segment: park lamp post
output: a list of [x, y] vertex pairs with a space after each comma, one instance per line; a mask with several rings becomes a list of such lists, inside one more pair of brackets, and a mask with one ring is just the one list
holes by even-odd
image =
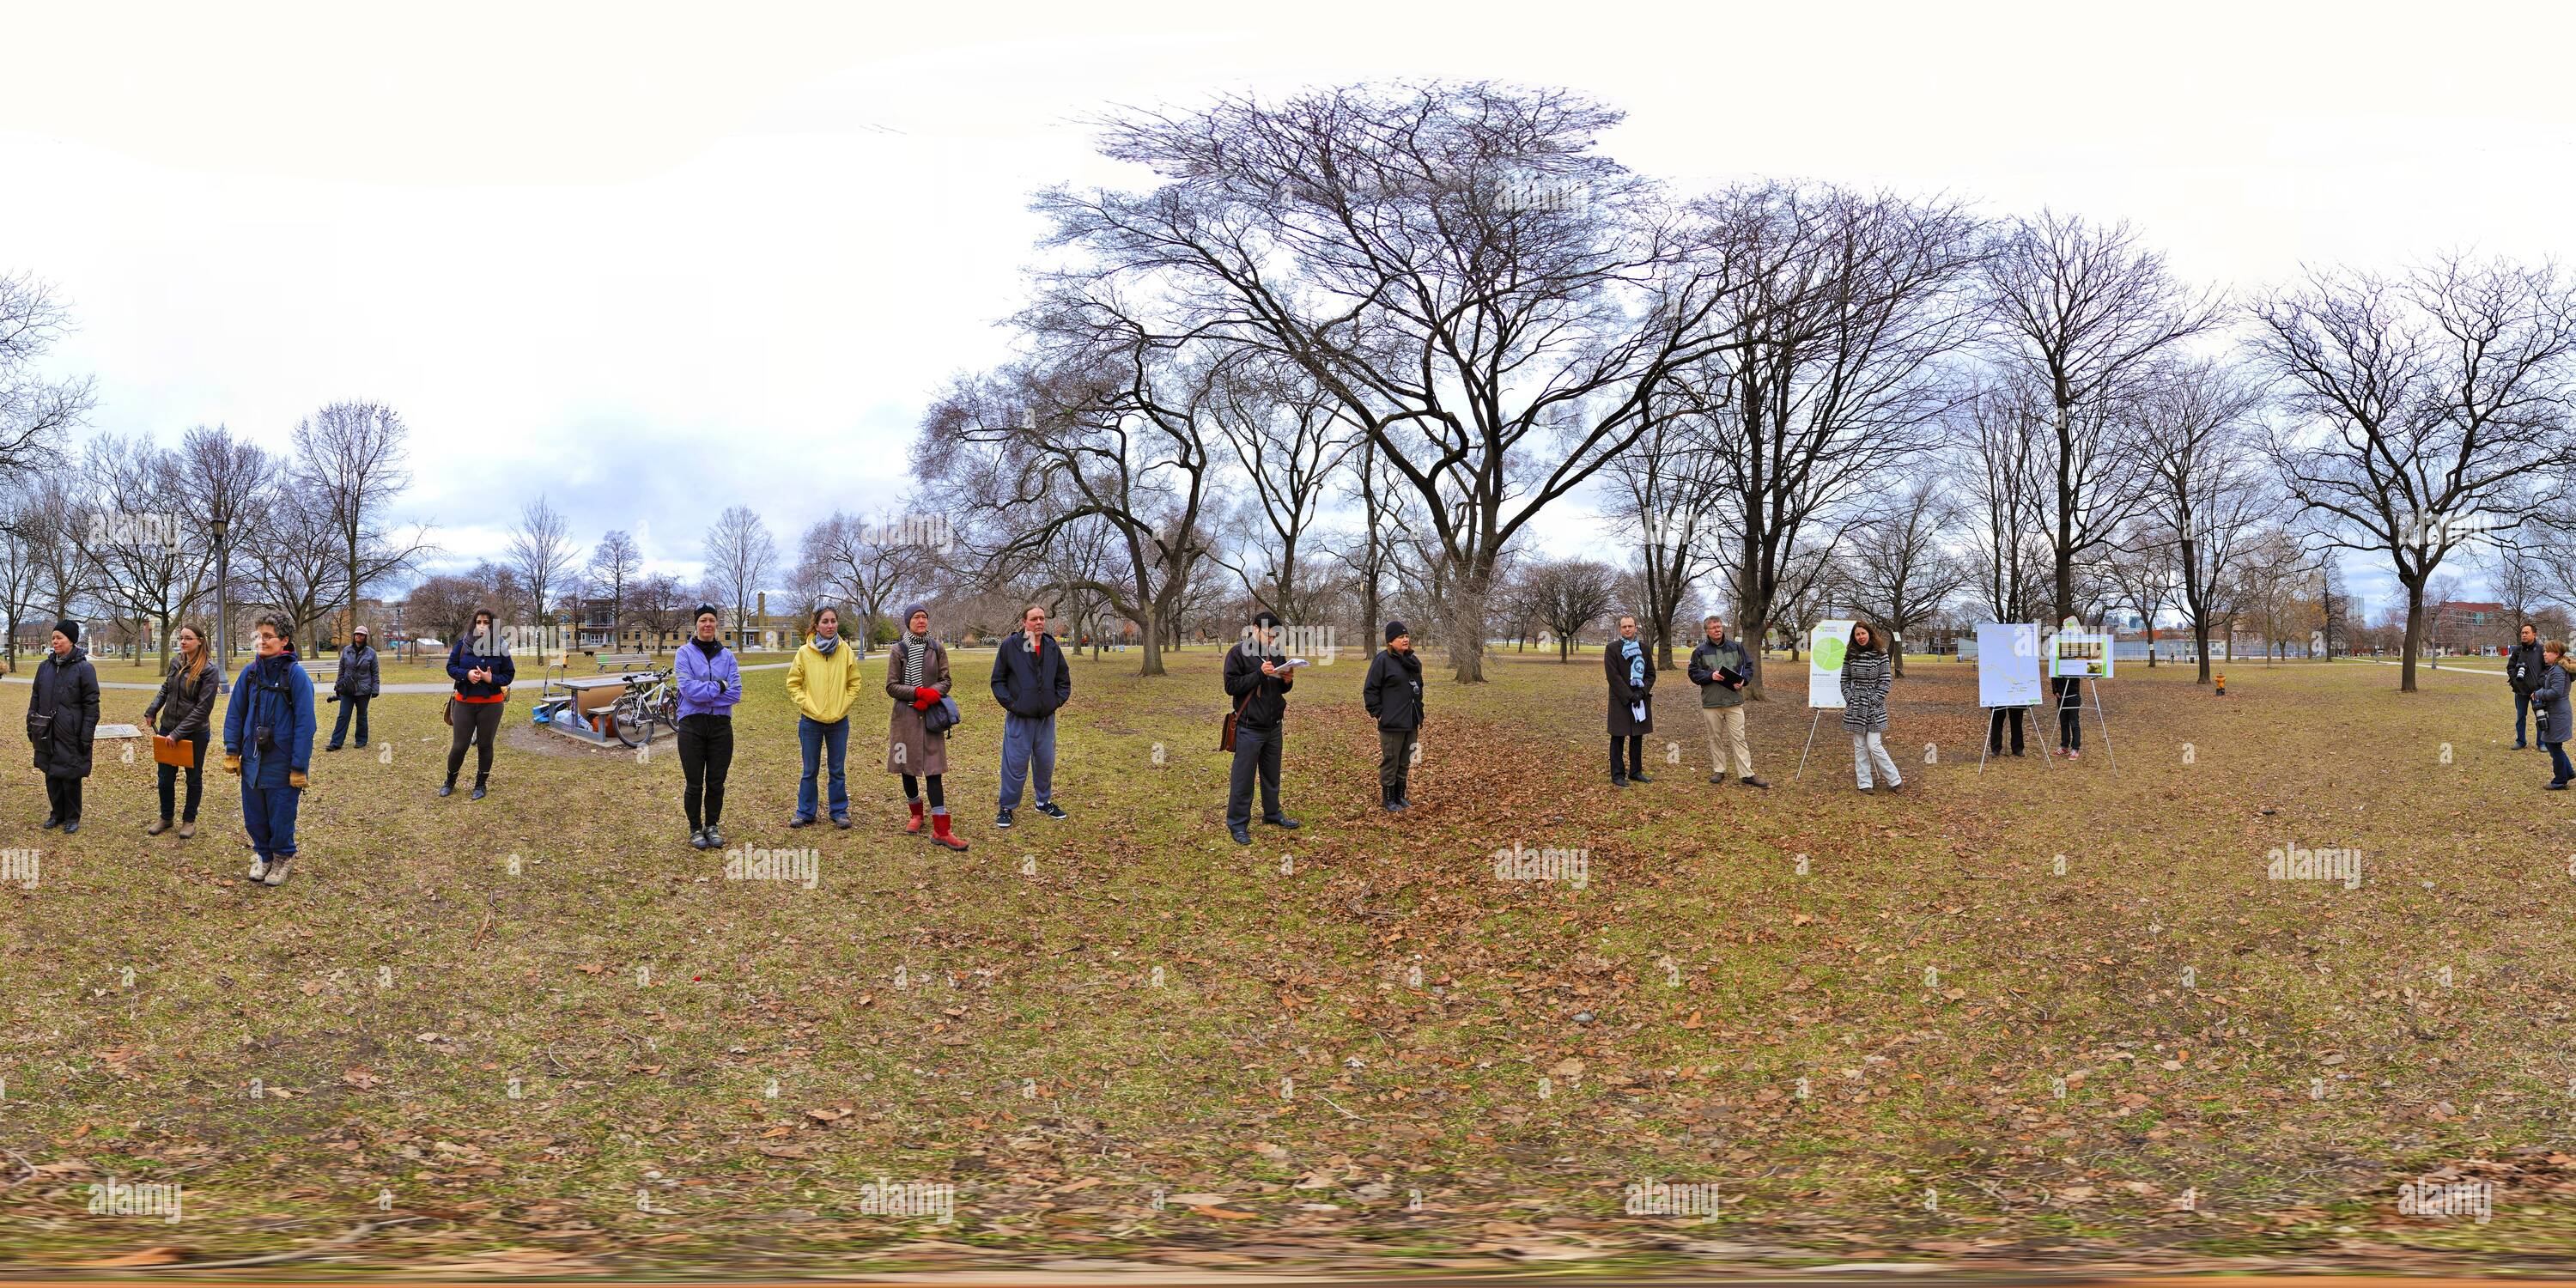
[[228, 549], [226, 541], [229, 524], [227, 518], [217, 517], [212, 520], [210, 526], [218, 555], [217, 618], [215, 626], [217, 662], [218, 668], [229, 667], [229, 625], [226, 598], [228, 586]]

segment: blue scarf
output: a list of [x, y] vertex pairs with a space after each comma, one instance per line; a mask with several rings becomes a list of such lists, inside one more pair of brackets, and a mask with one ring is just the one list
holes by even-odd
[[820, 655], [829, 658], [839, 645], [839, 636], [827, 638], [815, 636], [810, 637], [810, 642]]
[[1623, 652], [1629, 663], [1629, 682], [1632, 689], [1641, 689], [1645, 683], [1645, 656], [1639, 640], [1622, 638]]

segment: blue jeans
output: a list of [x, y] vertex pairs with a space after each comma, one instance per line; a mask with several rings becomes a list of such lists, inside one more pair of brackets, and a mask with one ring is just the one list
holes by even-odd
[[341, 747], [354, 711], [356, 726], [356, 745], [363, 749], [369, 744], [368, 705], [371, 699], [363, 696], [343, 696], [338, 704], [339, 710], [328, 745], [332, 750]]
[[831, 817], [837, 821], [847, 816], [849, 807], [845, 776], [848, 718], [827, 725], [800, 714], [798, 730], [802, 759], [795, 818], [810, 822], [816, 817], [818, 764], [826, 747], [829, 752], [829, 804]]
[[295, 855], [297, 849], [294, 831], [302, 789], [287, 787], [263, 788], [255, 785], [255, 774], [246, 765], [242, 777], [242, 797], [245, 826], [255, 852], [262, 860]]
[[1036, 803], [1045, 804], [1051, 800], [1052, 772], [1055, 760], [1055, 722], [1052, 714], [1042, 717], [1030, 717], [1006, 713], [1003, 732], [999, 809], [1012, 810], [1019, 805], [1024, 780], [1028, 778], [1033, 764]]
[[2525, 728], [2527, 715], [2532, 705], [2532, 695], [2518, 693], [2514, 695], [2515, 710], [2516, 748], [2526, 746]]

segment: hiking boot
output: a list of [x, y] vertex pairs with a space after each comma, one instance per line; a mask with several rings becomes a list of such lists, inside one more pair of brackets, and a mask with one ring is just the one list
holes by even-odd
[[692, 830], [689, 835], [689, 843], [693, 849], [703, 850], [707, 849], [706, 829], [702, 826]]
[[177, 834], [180, 839], [188, 839], [194, 836], [196, 829], [195, 820], [183, 820], [178, 826]]
[[270, 867], [270, 860], [255, 855], [249, 867], [247, 875], [248, 880], [255, 883], [263, 882]]
[[172, 829], [174, 825], [173, 820], [168, 817], [164, 817], [155, 822], [146, 826], [146, 835], [157, 836]]
[[801, 816], [792, 816], [787, 826], [792, 829], [797, 829], [812, 825], [816, 821], [813, 817]]
[[853, 826], [847, 814], [833, 815], [832, 822], [835, 828], [842, 830], [848, 830]]
[[292, 861], [294, 856], [278, 856], [269, 862], [261, 883], [272, 888], [283, 886], [288, 876]]
[[721, 849], [725, 843], [718, 826], [710, 822], [703, 830], [708, 844], [707, 849]]

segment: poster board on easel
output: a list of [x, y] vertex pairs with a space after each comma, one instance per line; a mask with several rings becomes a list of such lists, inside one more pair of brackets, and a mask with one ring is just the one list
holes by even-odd
[[[2036, 709], [2046, 700], [2045, 657], [2038, 623], [1981, 623], [1976, 627], [1979, 706], [1989, 711], [1988, 726], [1981, 740], [1980, 774], [1986, 765], [1998, 733], [1995, 713], [2014, 708]], [[2045, 733], [2042, 734], [2042, 763], [2047, 764]]]
[[1812, 710], [1810, 731], [1795, 779], [1802, 775], [1823, 710], [1842, 710], [1845, 706], [1840, 687], [1843, 664], [1851, 633], [1857, 623], [1855, 619], [1826, 619], [1814, 624], [1808, 635], [1809, 669], [1808, 701]]

